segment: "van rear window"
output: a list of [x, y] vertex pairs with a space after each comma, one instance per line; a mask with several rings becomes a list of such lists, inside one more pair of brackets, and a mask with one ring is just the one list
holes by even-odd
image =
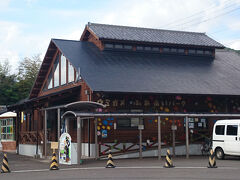
[[227, 125], [227, 135], [237, 135], [238, 126], [236, 125]]
[[218, 135], [224, 135], [225, 129], [225, 125], [217, 125], [215, 130], [215, 134]]

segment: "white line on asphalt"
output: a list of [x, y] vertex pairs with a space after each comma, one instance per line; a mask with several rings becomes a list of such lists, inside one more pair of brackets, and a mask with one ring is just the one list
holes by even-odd
[[[116, 169], [167, 169], [169, 168], [165, 168], [161, 166], [148, 166], [144, 167], [140, 166], [132, 167], [125, 167], [121, 166], [123, 167], [116, 167]], [[104, 167], [87, 167], [85, 168], [71, 168], [59, 169], [61, 171], [80, 170], [92, 170], [103, 169], [107, 169]], [[38, 172], [51, 171], [48, 169], [39, 169], [37, 170], [26, 170], [12, 171], [12, 173], [19, 173], [34, 172]], [[208, 169], [208, 167], [175, 167], [172, 169]], [[220, 168], [216, 168], [219, 169], [240, 169], [236, 167], [218, 167]]]

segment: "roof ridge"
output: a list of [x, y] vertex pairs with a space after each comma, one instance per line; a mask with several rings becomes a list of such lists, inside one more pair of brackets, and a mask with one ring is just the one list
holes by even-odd
[[206, 35], [206, 33], [204, 32], [197, 32], [187, 31], [171, 30], [164, 29], [152, 28], [141, 27], [131, 26], [118, 25], [108, 24], [94, 23], [88, 22], [87, 26], [90, 27], [91, 25], [95, 25], [110, 26], [114, 27], [129, 28], [133, 28], [147, 30], [162, 31], [167, 31], [183, 33], [196, 34], [201, 34]]
[[80, 42], [79, 40], [74, 40], [62, 39], [55, 38], [51, 38], [51, 40], [58, 40], [63, 41], [67, 41]]

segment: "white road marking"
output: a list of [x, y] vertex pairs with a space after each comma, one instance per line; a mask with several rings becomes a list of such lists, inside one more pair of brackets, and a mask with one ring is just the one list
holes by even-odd
[[[145, 166], [126, 167], [122, 166], [123, 167], [115, 167], [115, 169], [210, 169], [212, 168], [204, 167], [179, 167], [169, 168], [165, 168], [161, 166], [149, 166], [143, 167]], [[98, 167], [88, 167], [84, 168], [80, 167], [79, 168], [75, 167], [77, 168], [71, 168], [59, 169], [59, 171], [63, 171], [78, 170], [89, 170], [106, 169], [110, 169], [112, 168]], [[13, 173], [21, 173], [34, 172], [38, 172], [51, 171], [48, 169], [38, 169], [36, 170], [26, 170], [10, 171]], [[214, 169], [230, 169], [228, 170], [235, 169], [240, 169], [236, 167], [219, 167]]]

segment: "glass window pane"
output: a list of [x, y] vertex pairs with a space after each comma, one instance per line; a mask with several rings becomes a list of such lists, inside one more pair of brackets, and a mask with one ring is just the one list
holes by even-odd
[[66, 59], [64, 55], [62, 55], [61, 58], [61, 85], [67, 84], [66, 83], [66, 76], [67, 78], [66, 73]]
[[139, 123], [139, 118], [131, 118], [131, 127], [138, 127]]
[[178, 50], [179, 53], [184, 53], [184, 49], [181, 48], [179, 49]]
[[128, 49], [131, 50], [132, 48], [132, 46], [130, 45], [124, 45], [124, 49]]
[[211, 55], [212, 52], [209, 50], [205, 50], [205, 54], [210, 55]]
[[163, 48], [163, 52], [169, 52], [170, 50], [170, 48]]
[[113, 44], [105, 44], [105, 48], [113, 48]]
[[237, 125], [228, 125], [227, 128], [227, 135], [237, 135], [237, 131], [238, 127]]
[[73, 82], [74, 80], [74, 68], [70, 62], [68, 60], [68, 82]]
[[151, 47], [144, 47], [144, 50], [149, 51], [151, 51]]
[[124, 48], [123, 47], [123, 45], [121, 44], [117, 44], [116, 43], [115, 48], [120, 49]]
[[54, 87], [60, 86], [59, 85], [59, 54], [56, 58], [55, 62], [54, 63]]
[[171, 52], [177, 52], [177, 49], [175, 48], [171, 48]]
[[189, 49], [189, 54], [195, 54], [195, 50], [193, 49]]
[[120, 128], [125, 128], [130, 127], [131, 122], [129, 118], [121, 118], [117, 120], [117, 127]]
[[216, 135], [224, 135], [225, 125], [220, 125], [216, 126], [216, 127], [215, 131]]
[[158, 47], [153, 47], [152, 50], [155, 51], [160, 51], [160, 48]]
[[51, 71], [48, 77], [48, 82], [47, 80], [48, 86], [47, 84], [48, 89], [49, 89], [53, 88], [52, 83], [52, 71]]
[[144, 49], [143, 46], [138, 46], [137, 45], [136, 50], [143, 50]]
[[203, 50], [197, 50], [197, 54], [203, 54]]

